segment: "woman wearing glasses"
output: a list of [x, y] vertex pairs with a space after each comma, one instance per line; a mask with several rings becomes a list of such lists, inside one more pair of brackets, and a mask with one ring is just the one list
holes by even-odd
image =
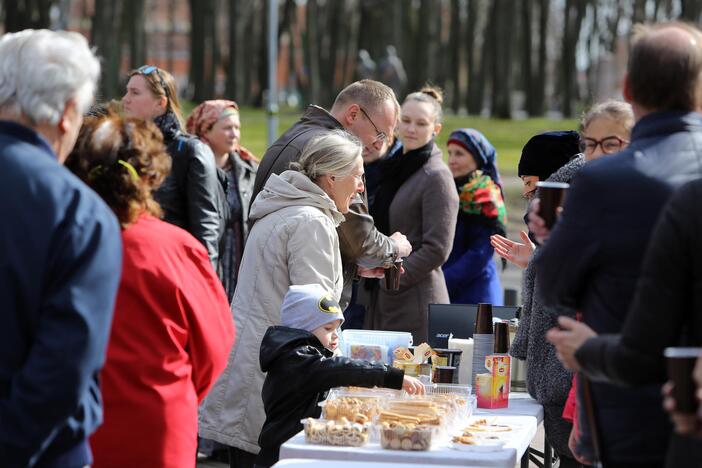
[[[526, 361], [528, 376], [528, 391], [544, 408], [544, 420], [547, 439], [561, 457], [561, 467], [580, 466], [571, 457], [578, 453], [575, 430], [571, 424], [562, 418], [571, 385], [572, 375], [557, 359], [554, 347], [545, 340], [546, 331], [557, 325], [556, 318], [559, 314], [549, 310], [542, 305], [540, 297], [536, 293], [536, 267], [531, 261], [535, 247], [528, 238], [526, 232], [521, 231], [522, 243], [512, 241], [499, 235], [494, 235], [491, 240], [496, 252], [505, 259], [525, 269], [523, 276], [522, 295], [522, 310], [520, 326], [510, 351], [513, 356]], [[618, 152], [627, 146], [634, 121], [631, 105], [620, 101], [611, 100], [595, 105], [582, 116], [580, 128], [580, 149], [583, 153], [565, 164], [545, 180], [555, 182], [570, 182], [580, 168], [588, 161]], [[572, 148], [560, 154], [553, 154], [554, 158], [567, 160]]]
[[132, 117], [154, 122], [162, 132], [168, 153], [172, 159], [172, 171], [163, 184], [153, 196], [164, 210], [164, 220], [180, 227], [189, 232], [205, 246], [212, 265], [221, 276], [221, 270], [219, 262], [219, 244], [224, 231], [224, 219], [227, 210], [225, 197], [219, 180], [214, 157], [209, 147], [198, 139], [185, 134], [180, 104], [177, 95], [176, 83], [172, 75], [166, 71], [153, 66], [143, 66], [130, 72], [130, 77], [122, 103], [125, 116]]
[[214, 154], [226, 197], [228, 214], [225, 220], [224, 234], [220, 247], [220, 262], [222, 269], [221, 277], [230, 302], [236, 289], [238, 271], [248, 231], [248, 219], [249, 207], [259, 160], [250, 152], [240, 145], [241, 126], [239, 108], [236, 102], [228, 100], [208, 100], [197, 106], [188, 118], [187, 129], [189, 133], [195, 135], [202, 141], [208, 144]]
[[365, 328], [380, 330], [394, 330], [412, 332], [416, 344], [427, 340], [427, 312], [429, 303], [449, 303], [449, 297], [441, 268], [449, 255], [453, 241], [458, 208], [458, 197], [451, 174], [443, 161], [442, 151], [435, 145], [434, 138], [441, 130], [441, 92], [435, 88], [428, 87], [407, 96], [402, 106], [398, 132], [402, 148], [382, 163], [380, 184], [370, 209], [377, 228], [387, 235], [397, 231], [405, 233], [414, 250], [404, 261], [404, 273], [401, 277], [399, 291], [387, 290], [384, 280], [371, 283], [363, 292], [366, 305]]

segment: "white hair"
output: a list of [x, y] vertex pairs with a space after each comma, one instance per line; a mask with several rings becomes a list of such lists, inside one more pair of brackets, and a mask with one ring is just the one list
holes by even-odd
[[305, 146], [298, 161], [290, 164], [290, 169], [301, 172], [314, 181], [325, 175], [332, 175], [340, 177], [345, 177], [353, 171], [356, 160], [362, 154], [363, 146], [358, 138], [341, 129], [336, 129], [312, 138]]
[[77, 110], [80, 114], [86, 113], [92, 103], [100, 71], [100, 62], [89, 47], [86, 38], [76, 32], [40, 30], [25, 30], [15, 33], [4, 34], [0, 39], [0, 111], [15, 117], [25, 117], [34, 124], [57, 124], [68, 102], [74, 99]]

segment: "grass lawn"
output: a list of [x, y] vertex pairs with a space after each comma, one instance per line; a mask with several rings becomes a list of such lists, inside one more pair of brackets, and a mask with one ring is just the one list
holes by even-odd
[[[511, 232], [523, 228], [523, 220], [524, 203], [521, 197], [520, 183], [516, 177], [518, 163], [522, 148], [531, 136], [545, 131], [573, 129], [577, 128], [577, 120], [552, 120], [548, 119], [502, 120], [470, 116], [459, 116], [449, 115], [444, 117], [444, 127], [438, 138], [438, 143], [444, 151], [449, 134], [453, 129], [470, 127], [481, 131], [497, 149], [498, 157], [498, 167], [503, 176], [505, 197], [508, 210], [508, 218]], [[253, 108], [242, 108], [240, 112], [242, 124], [242, 144], [260, 158], [267, 148], [266, 114], [264, 110]], [[279, 115], [278, 137], [300, 118], [302, 111], [283, 110]], [[187, 114], [192, 108], [191, 103], [183, 103]]]
[[[444, 127], [438, 138], [438, 143], [444, 150], [449, 133], [456, 128], [472, 127], [484, 133], [498, 151], [498, 168], [507, 176], [516, 174], [518, 161], [520, 156], [522, 147], [531, 136], [549, 130], [575, 129], [577, 125], [577, 120], [560, 120], [538, 119], [514, 120], [502, 120], [469, 116], [457, 116], [449, 115], [444, 118]], [[263, 109], [243, 108], [241, 112], [242, 128], [242, 144], [260, 158], [266, 150], [266, 115]], [[279, 114], [278, 136], [297, 121], [302, 113], [286, 111]]]

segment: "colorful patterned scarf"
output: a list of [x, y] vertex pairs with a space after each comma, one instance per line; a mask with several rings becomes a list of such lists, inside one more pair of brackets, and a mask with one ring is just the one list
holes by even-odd
[[501, 190], [491, 177], [485, 174], [481, 170], [477, 170], [467, 175], [455, 180], [459, 194], [459, 199], [460, 207], [459, 216], [467, 216], [471, 218], [477, 219], [486, 224], [494, 226], [495, 232], [504, 235], [506, 228], [506, 210]]

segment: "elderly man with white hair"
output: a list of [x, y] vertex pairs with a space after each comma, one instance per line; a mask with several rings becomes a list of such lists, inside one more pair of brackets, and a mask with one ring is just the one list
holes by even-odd
[[76, 33], [26, 30], [18, 33], [3, 35], [0, 40], [0, 199], [0, 323], [0, 464], [4, 467], [82, 467], [92, 462], [87, 438], [100, 424], [102, 416], [97, 375], [103, 363], [121, 267], [121, 244], [117, 219], [99, 197], [61, 165], [74, 145], [84, 113], [92, 102], [100, 68], [84, 37]]

